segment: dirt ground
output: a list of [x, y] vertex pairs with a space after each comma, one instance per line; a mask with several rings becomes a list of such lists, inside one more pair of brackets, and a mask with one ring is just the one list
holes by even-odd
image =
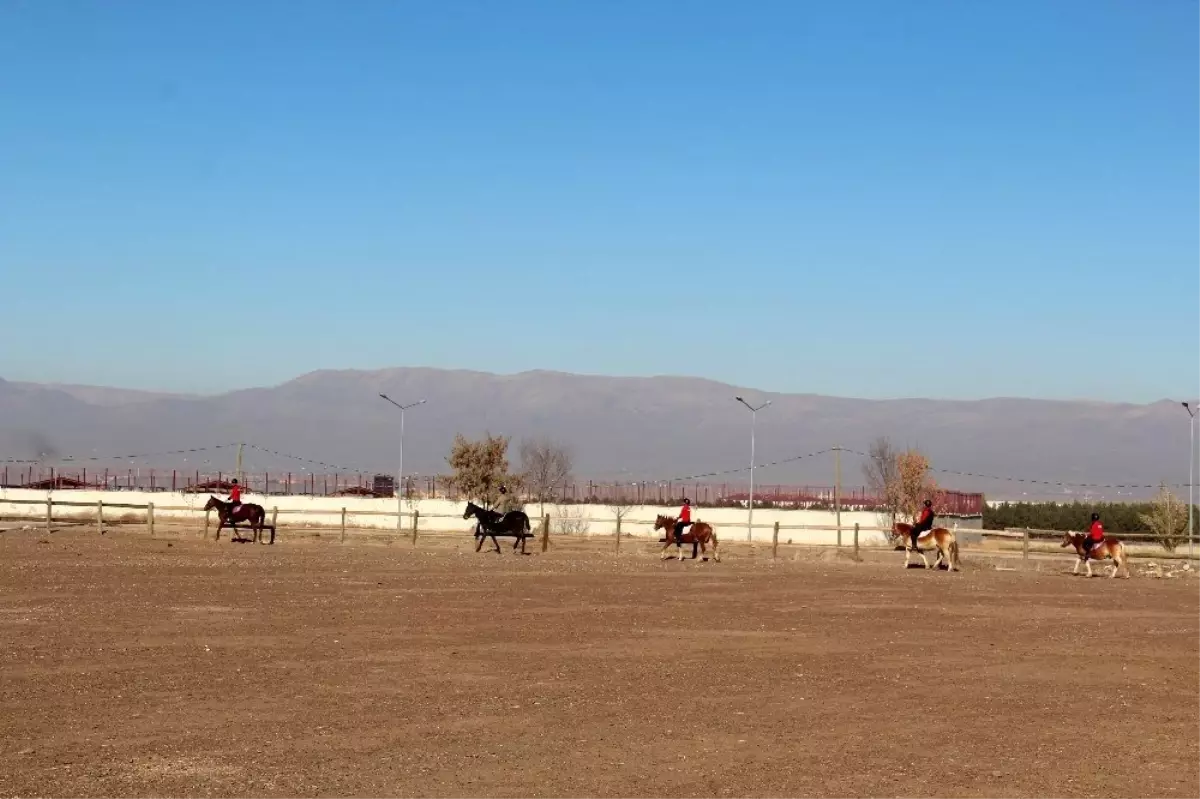
[[0, 795], [111, 796], [1197, 796], [1200, 791], [1200, 587], [1197, 581], [1067, 577], [1073, 560], [1063, 556], [1060, 569], [1006, 572], [971, 562], [958, 574], [899, 569], [899, 561], [851, 563], [839, 558], [768, 560], [730, 549], [723, 563], [659, 562], [644, 545], [614, 558], [608, 547], [574, 544], [527, 556], [474, 553], [469, 540], [413, 549], [402, 542], [338, 544], [324, 538], [262, 546], [118, 533], [9, 530], [0, 541]]

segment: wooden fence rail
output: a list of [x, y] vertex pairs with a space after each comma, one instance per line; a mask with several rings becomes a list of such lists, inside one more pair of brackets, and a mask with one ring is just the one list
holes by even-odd
[[[161, 525], [198, 523], [202, 515], [205, 538], [211, 528], [211, 513], [199, 507], [118, 502], [47, 499], [0, 498], [0, 505], [29, 505], [45, 507], [44, 524], [47, 530], [53, 526], [55, 508], [77, 508], [94, 512], [96, 532], [104, 533], [106, 524], [112, 526], [119, 522], [115, 511], [141, 511], [152, 537]], [[269, 509], [271, 525], [277, 525], [280, 516], [331, 516], [337, 520], [321, 526], [340, 530], [340, 541], [346, 541], [348, 529], [368, 530], [376, 534], [386, 534], [394, 528], [382, 526], [355, 527], [357, 517], [396, 517], [394, 534], [404, 535], [406, 520], [413, 547], [418, 543], [419, 519], [451, 519], [463, 521], [457, 513], [421, 513], [416, 509], [405, 512], [390, 510], [367, 510], [300, 508], [281, 508], [274, 506]], [[866, 544], [860, 541], [860, 534], [866, 532], [890, 532], [889, 528], [852, 524], [788, 524], [771, 522], [752, 525], [754, 530], [769, 530], [772, 557], [778, 557], [780, 533], [790, 531], [836, 533], [836, 543], [784, 542], [793, 547], [843, 548], [843, 532], [853, 531], [852, 547], [856, 558], [862, 546], [880, 549], [895, 549], [894, 543]], [[1063, 531], [1033, 529], [983, 530], [964, 528], [959, 532], [969, 532], [987, 538], [1020, 542], [1023, 558], [1030, 559], [1030, 543], [1045, 543], [1062, 537]], [[652, 527], [653, 521], [632, 519], [625, 515], [620, 517], [596, 518], [572, 517], [572, 522], [615, 526], [615, 532], [574, 536], [582, 538], [600, 538], [611, 534], [616, 540], [615, 550], [619, 553], [621, 536], [630, 537], [629, 526]], [[1114, 537], [1134, 543], [1156, 542], [1160, 539], [1155, 533], [1124, 533]], [[551, 544], [551, 515], [546, 513], [540, 521], [543, 551]], [[425, 529], [425, 535], [456, 535], [458, 531]], [[15, 518], [37, 518], [26, 513]], [[754, 544], [763, 545], [765, 540], [755, 539]], [[165, 514], [184, 514], [173, 518]], [[1134, 558], [1145, 553], [1130, 553]], [[60, 516], [60, 522], [69, 520]]]

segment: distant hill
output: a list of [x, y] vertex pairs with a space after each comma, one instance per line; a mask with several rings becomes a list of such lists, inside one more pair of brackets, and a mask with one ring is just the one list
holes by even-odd
[[[454, 434], [501, 433], [515, 437], [546, 436], [569, 445], [575, 453], [576, 473], [586, 479], [663, 480], [748, 465], [750, 414], [732, 399], [737, 394], [774, 403], [758, 416], [758, 463], [766, 463], [836, 446], [865, 451], [876, 436], [889, 435], [897, 445], [919, 445], [941, 469], [1076, 483], [1186, 483], [1188, 450], [1186, 415], [1176, 402], [1164, 401], [1143, 405], [1000, 398], [976, 401], [914, 399], [870, 400], [761, 392], [702, 379], [681, 377], [615, 378], [536, 371], [513, 375], [421, 368], [399, 368], [376, 371], [317, 371], [277, 386], [202, 397], [167, 395], [96, 387], [0, 382], [0, 458], [159, 452], [240, 440], [329, 463], [368, 470], [394, 470], [398, 445], [398, 412], [376, 396], [383, 392], [405, 402], [424, 397], [429, 403], [408, 413], [405, 461], [407, 473], [445, 472], [445, 457]], [[832, 458], [821, 456], [760, 470], [760, 483], [832, 483]], [[1006, 497], [1066, 495], [1059, 488], [963, 476], [938, 475], [944, 485]], [[300, 470], [304, 463], [249, 450], [247, 467]], [[187, 464], [232, 467], [231, 452], [192, 454]], [[862, 484], [860, 458], [846, 453], [842, 465], [844, 485]], [[139, 465], [182, 466], [183, 455], [136, 461]], [[1092, 494], [1118, 498], [1117, 490], [1096, 488]], [[734, 482], [746, 480], [743, 473], [713, 479]]]

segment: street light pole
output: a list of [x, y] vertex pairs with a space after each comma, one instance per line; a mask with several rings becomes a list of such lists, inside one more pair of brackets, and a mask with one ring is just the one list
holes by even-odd
[[1188, 522], [1188, 545], [1189, 559], [1193, 554], [1193, 494], [1195, 455], [1195, 431], [1196, 413], [1187, 402], [1181, 402], [1183, 406], [1190, 416], [1189, 441]]
[[396, 489], [398, 521], [402, 517], [404, 453], [405, 421], [405, 411], [412, 408], [425, 403], [425, 399], [404, 405], [396, 402], [382, 392], [379, 396], [396, 407], [400, 410], [400, 447]]
[[750, 475], [750, 489], [748, 507], [747, 542], [752, 541], [755, 461], [755, 437], [757, 412], [767, 407], [771, 404], [769, 400], [756, 407], [752, 406], [740, 395], [734, 398], [752, 412]]

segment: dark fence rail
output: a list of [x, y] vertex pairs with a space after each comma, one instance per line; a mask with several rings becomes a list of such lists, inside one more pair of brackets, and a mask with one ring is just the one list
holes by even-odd
[[[6, 466], [0, 473], [0, 486], [44, 490], [161, 491], [228, 492], [232, 472], [134, 468], [124, 470], [27, 466], [18, 468]], [[675, 504], [687, 497], [700, 506], [735, 506], [749, 503], [749, 484], [659, 481], [573, 481], [555, 490], [553, 500], [571, 503], [622, 504]], [[325, 474], [280, 472], [244, 472], [239, 480], [245, 490], [258, 494], [328, 496], [349, 495], [395, 497], [394, 476], [362, 472]], [[824, 509], [833, 507], [836, 493], [834, 486], [769, 484], [754, 486], [755, 506]], [[456, 500], [463, 499], [448, 477], [414, 475], [404, 479], [405, 496], [412, 499], [433, 498]], [[954, 515], [978, 515], [983, 512], [984, 494], [943, 490], [937, 498], [939, 512]], [[846, 510], [872, 510], [882, 503], [862, 486], [841, 486], [840, 505]]]

